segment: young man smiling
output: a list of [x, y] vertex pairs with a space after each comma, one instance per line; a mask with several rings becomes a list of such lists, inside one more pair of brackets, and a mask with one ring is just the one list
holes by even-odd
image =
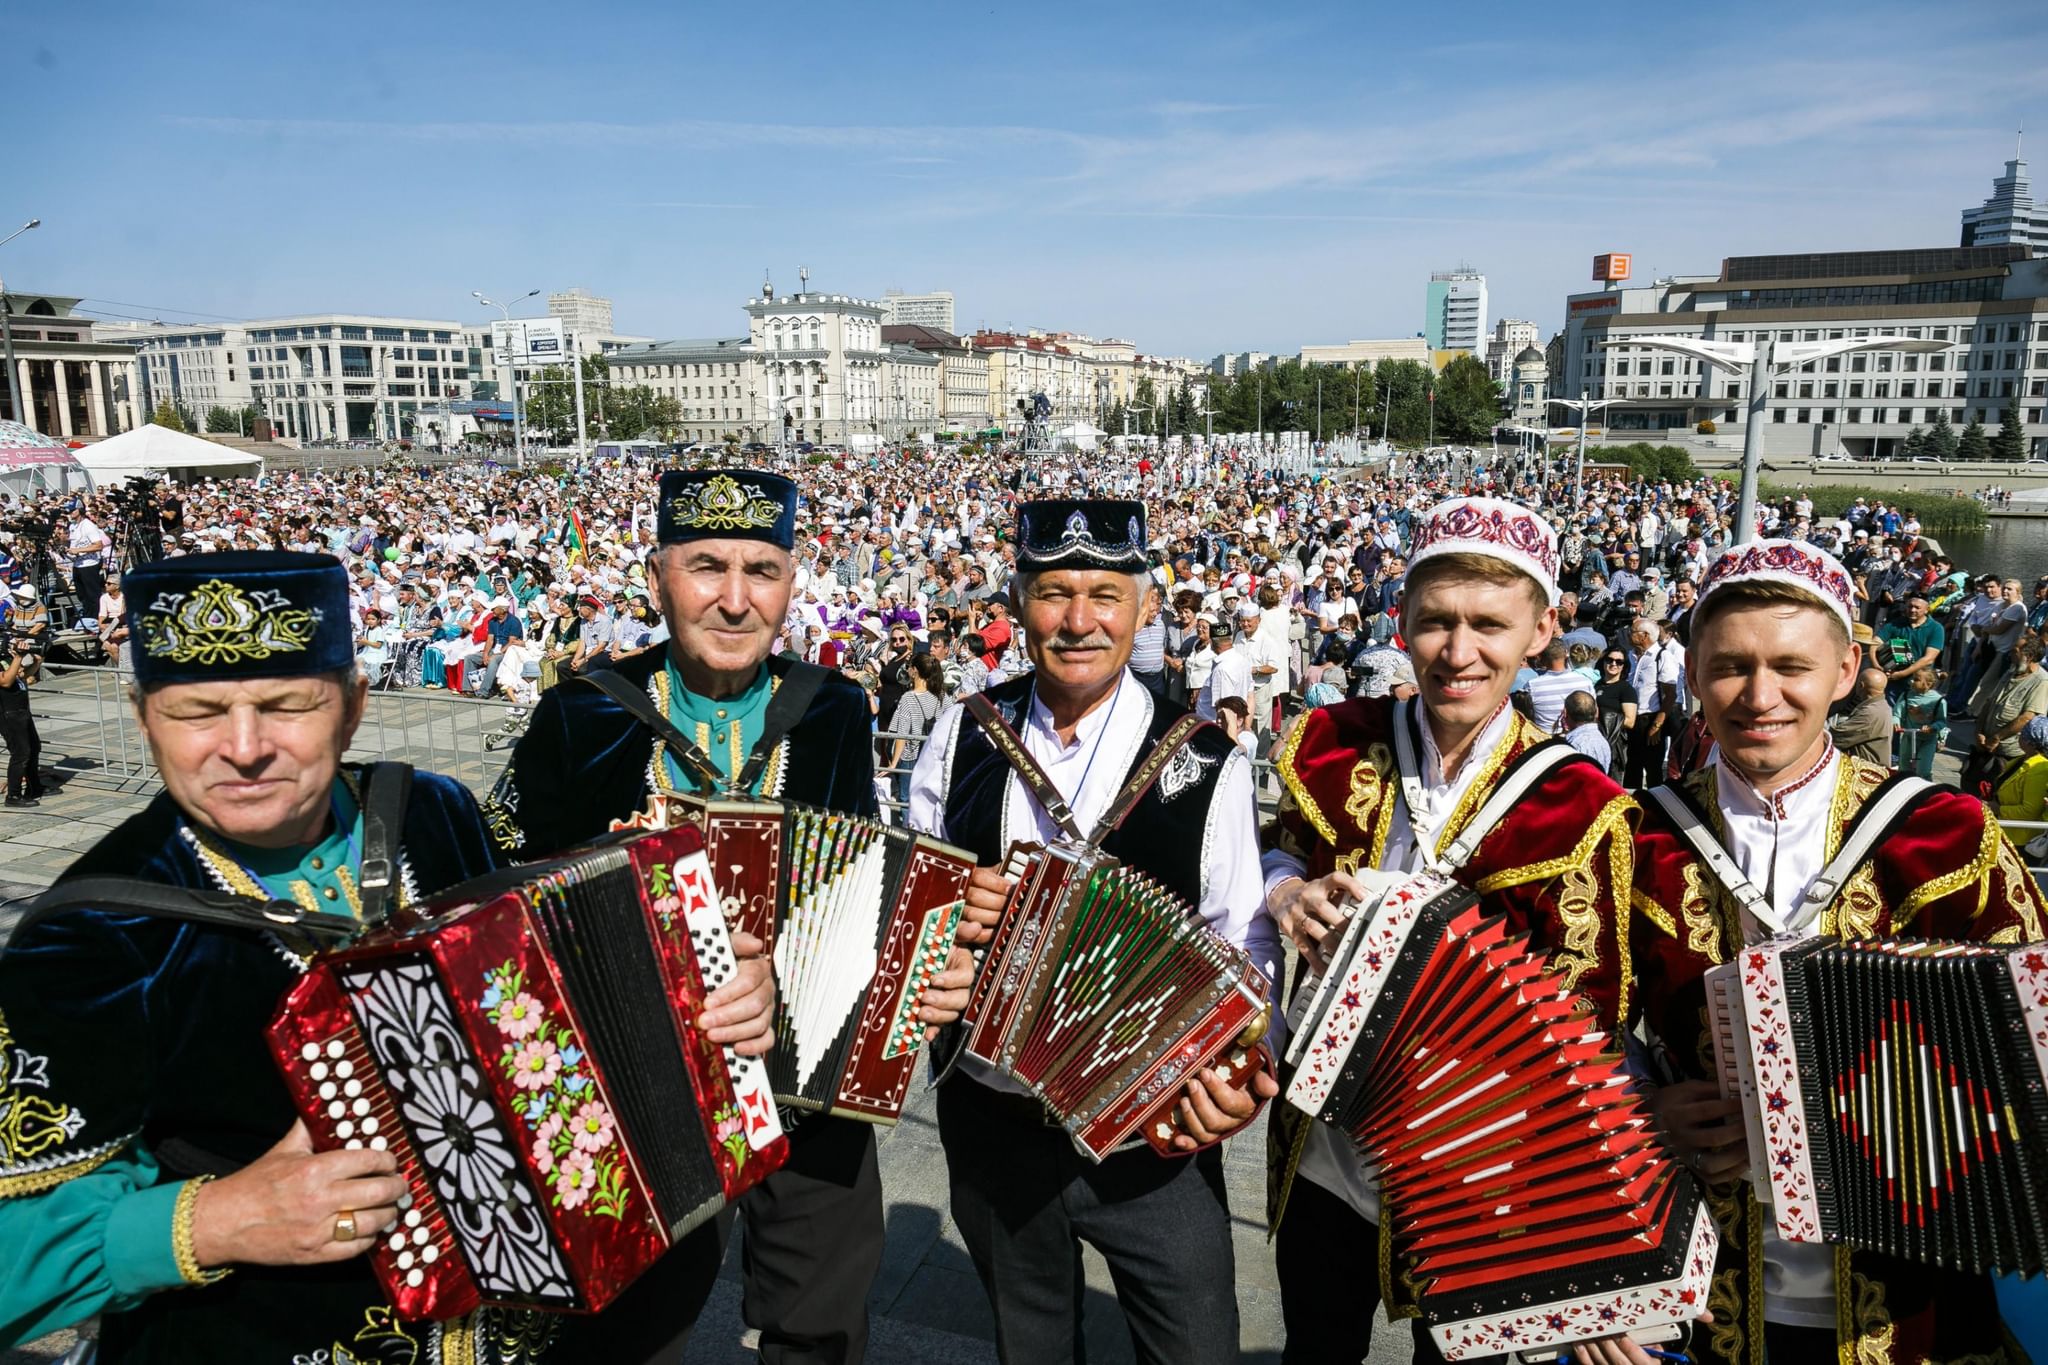
[[[1305, 976], [1341, 931], [1347, 901], [1363, 901], [1406, 874], [1428, 871], [1451, 876], [1554, 956], [1568, 983], [1592, 1001], [1609, 1024], [1627, 1011], [1615, 934], [1630, 882], [1630, 801], [1598, 767], [1561, 740], [1548, 739], [1507, 703], [1519, 670], [1554, 634], [1558, 563], [1555, 533], [1536, 513], [1507, 501], [1468, 497], [1437, 505], [1418, 521], [1404, 595], [1403, 627], [1420, 694], [1410, 701], [1361, 697], [1308, 713], [1292, 732], [1277, 761], [1285, 789], [1263, 860], [1269, 913], [1300, 949]], [[1271, 1124], [1269, 1209], [1287, 1334], [1286, 1365], [1354, 1365], [1369, 1349], [1375, 1310], [1384, 1297], [1392, 1317], [1414, 1315], [1404, 1301], [1373, 1174], [1339, 1132], [1282, 1106]], [[1496, 790], [1527, 780], [1531, 785], [1489, 829], [1474, 824]], [[1417, 1359], [1438, 1359], [1427, 1335], [1417, 1332]], [[1362, 1257], [1379, 1267], [1378, 1281], [1358, 1273]]]
[[[1686, 678], [1718, 746], [1713, 763], [1642, 800], [1631, 930], [1643, 1020], [1680, 1076], [1652, 1100], [1674, 1145], [1706, 1180], [1723, 1241], [1709, 1303], [1716, 1319], [1691, 1344], [1697, 1360], [1732, 1365], [1835, 1359], [1863, 1362], [2005, 1361], [2009, 1356], [1989, 1280], [1845, 1248], [1780, 1241], [1742, 1178], [1749, 1161], [1738, 1103], [1720, 1099], [1704, 1012], [1703, 972], [1749, 944], [1776, 934], [2032, 941], [2042, 937], [2042, 898], [2016, 852], [1978, 801], [1947, 788], [1927, 788], [1912, 799], [1856, 868], [1829, 870], [1834, 896], [1807, 896], [1891, 778], [1885, 768], [1836, 751], [1826, 725], [1829, 707], [1850, 692], [1861, 666], [1850, 576], [1830, 555], [1802, 542], [1763, 539], [1724, 551], [1708, 570], [1692, 615]], [[1725, 884], [1695, 841], [1717, 844], [1741, 877]]]

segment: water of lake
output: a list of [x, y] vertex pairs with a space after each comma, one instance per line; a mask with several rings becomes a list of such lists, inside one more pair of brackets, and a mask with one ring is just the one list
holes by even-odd
[[2030, 597], [2035, 579], [2048, 572], [2048, 519], [1994, 518], [1982, 532], [1954, 532], [1937, 537], [1959, 568], [1973, 573], [1994, 572], [2003, 577], [2019, 577]]

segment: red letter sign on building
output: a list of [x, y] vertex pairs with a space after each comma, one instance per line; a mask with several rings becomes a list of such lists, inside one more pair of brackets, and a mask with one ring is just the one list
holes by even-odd
[[1594, 258], [1592, 278], [1596, 281], [1619, 282], [1627, 279], [1630, 273], [1632, 258], [1631, 253], [1607, 253], [1599, 255]]

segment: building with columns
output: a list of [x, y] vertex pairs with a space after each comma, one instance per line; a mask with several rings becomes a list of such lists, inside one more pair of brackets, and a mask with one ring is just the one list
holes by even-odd
[[996, 424], [1008, 434], [1022, 434], [1027, 412], [1037, 394], [1044, 394], [1051, 406], [1050, 424], [1056, 428], [1080, 420], [1095, 420], [1098, 398], [1092, 366], [1082, 355], [1048, 337], [982, 331], [968, 339], [970, 346], [988, 356], [989, 398]]
[[786, 431], [789, 440], [851, 445], [872, 443], [880, 438], [883, 413], [885, 350], [880, 331], [885, 310], [881, 303], [844, 295], [807, 292], [779, 296], [764, 282], [761, 295], [744, 305], [750, 319], [749, 342], [760, 369], [760, 403], [755, 421], [756, 439], [773, 440]]
[[989, 387], [989, 362], [987, 354], [977, 350], [948, 330], [917, 324], [885, 325], [881, 335], [892, 351], [907, 346], [938, 360], [939, 412], [936, 422], [938, 430], [962, 434], [986, 430], [993, 418]]
[[[74, 313], [81, 298], [9, 291], [0, 295], [13, 357], [14, 384], [11, 388], [0, 375], [0, 413], [59, 440], [90, 439], [117, 434], [147, 420], [146, 409], [138, 415], [135, 354], [131, 346], [96, 338], [93, 322]], [[22, 411], [15, 412], [11, 394], [19, 391]]]

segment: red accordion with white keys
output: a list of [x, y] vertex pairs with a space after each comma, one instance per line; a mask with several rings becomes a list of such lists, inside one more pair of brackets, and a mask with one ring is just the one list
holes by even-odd
[[776, 1099], [793, 1110], [821, 1111], [883, 1124], [897, 1122], [925, 1041], [919, 1015], [933, 977], [942, 970], [953, 945], [974, 860], [968, 852], [911, 830], [844, 813], [785, 803], [666, 794], [661, 805], [666, 821], [701, 830], [728, 926], [766, 942], [777, 982], [776, 1045], [766, 1059]]
[[1955, 1271], [2033, 1275], [2048, 1269], [2048, 947], [1902, 939], [1852, 940], [1778, 939], [1748, 948], [1706, 974], [1708, 1010], [1724, 1095], [1743, 1100], [1752, 1178], [1759, 1202], [1770, 1206], [1778, 1235], [1789, 1241], [1843, 1243]]
[[1173, 1154], [1174, 1113], [1190, 1074], [1213, 1067], [1239, 1088], [1268, 1063], [1263, 1039], [1268, 1019], [1268, 979], [1244, 952], [1219, 936], [1174, 895], [1094, 846], [1015, 844], [1004, 867], [1014, 885], [1001, 922], [984, 955], [961, 1022], [965, 1037], [949, 1066], [969, 1054], [1031, 1088], [1085, 1156], [1098, 1161], [1125, 1142], [1140, 1137], [1163, 1154]]
[[1574, 997], [1500, 917], [1483, 917], [1472, 894], [1448, 880], [1420, 874], [1393, 887], [1351, 919], [1324, 975], [1297, 997], [1287, 1102], [1347, 1132], [1377, 1173], [1396, 1248], [1411, 1264], [1431, 1338], [1449, 1361], [1557, 1349], [1624, 1332], [1643, 1343], [1676, 1338], [1704, 1311], [1719, 1238], [1696, 1181], [1654, 1134], [1619, 1058]]
[[786, 1160], [787, 1149], [763, 1064], [710, 1042], [694, 1023], [705, 998], [737, 969], [699, 833], [685, 828], [611, 841], [472, 881], [318, 959], [278, 1007], [267, 1038], [318, 1150], [366, 1147], [393, 1151], [409, 1188], [399, 1223], [370, 1253], [370, 1265], [402, 1320], [447, 1319], [485, 1305], [592, 1313], [604, 1307], [672, 1245]]

